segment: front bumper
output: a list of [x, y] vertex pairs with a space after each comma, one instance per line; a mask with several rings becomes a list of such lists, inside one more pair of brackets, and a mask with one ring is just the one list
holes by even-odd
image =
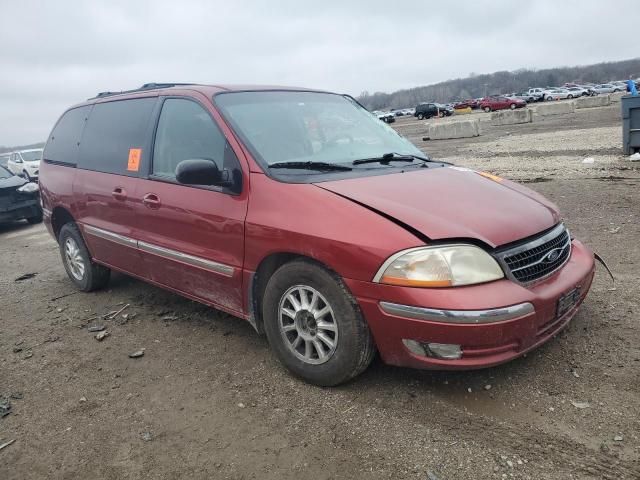
[[27, 200], [12, 204], [4, 208], [0, 208], [0, 222], [8, 222], [23, 219], [36, 217], [42, 212], [38, 199], [33, 200]]
[[[539, 283], [526, 287], [506, 279], [474, 286], [442, 289], [428, 289], [392, 286], [346, 279], [346, 283], [356, 297], [371, 330], [383, 360], [389, 364], [419, 368], [449, 370], [483, 368], [503, 363], [520, 356], [546, 342], [564, 328], [574, 316], [590, 287], [595, 269], [593, 253], [579, 241], [573, 240], [571, 258], [561, 269]], [[424, 343], [453, 344], [461, 346], [462, 355], [460, 359], [447, 360], [414, 354], [404, 345], [403, 338]], [[556, 316], [557, 301], [562, 295], [580, 286], [580, 295], [574, 306], [560, 317]], [[528, 304], [533, 307], [513, 308]]]

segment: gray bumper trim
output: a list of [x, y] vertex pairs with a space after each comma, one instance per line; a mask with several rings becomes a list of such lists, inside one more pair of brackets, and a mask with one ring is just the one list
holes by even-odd
[[411, 306], [385, 302], [380, 302], [380, 306], [384, 312], [389, 314], [407, 318], [445, 323], [464, 324], [482, 324], [499, 322], [521, 317], [534, 312], [534, 306], [528, 302], [502, 308], [483, 310], [445, 310]]

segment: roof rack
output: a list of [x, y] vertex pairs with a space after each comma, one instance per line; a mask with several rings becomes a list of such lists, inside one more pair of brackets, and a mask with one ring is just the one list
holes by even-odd
[[107, 91], [98, 93], [94, 98], [102, 98], [114, 95], [126, 94], [131, 93], [150, 90], [161, 89], [179, 86], [193, 85], [193, 83], [145, 83], [140, 87], [136, 89], [120, 91], [116, 92]]

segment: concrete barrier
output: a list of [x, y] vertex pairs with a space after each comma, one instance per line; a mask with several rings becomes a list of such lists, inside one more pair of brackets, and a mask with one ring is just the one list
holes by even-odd
[[539, 116], [548, 116], [561, 114], [574, 113], [576, 105], [574, 101], [549, 101], [551, 102], [546, 102], [537, 106], [534, 112]]
[[627, 92], [616, 92], [611, 94], [610, 93], [610, 98], [611, 102], [620, 102], [622, 97], [630, 94]]
[[532, 111], [527, 108], [520, 108], [522, 109], [510, 110], [505, 110], [494, 112], [491, 115], [490, 124], [494, 126], [529, 123], [532, 123]]
[[576, 100], [576, 109], [588, 108], [608, 106], [611, 102], [611, 98], [610, 95], [598, 95], [600, 96], [586, 97], [582, 97]]
[[436, 122], [428, 124], [428, 130], [427, 137], [432, 140], [449, 139], [464, 138], [476, 137], [480, 135], [480, 130], [478, 121], [474, 119], [472, 120], [468, 120], [453, 122]]

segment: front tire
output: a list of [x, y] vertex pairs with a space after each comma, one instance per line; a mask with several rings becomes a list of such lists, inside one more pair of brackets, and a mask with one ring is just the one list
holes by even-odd
[[509, 108], [512, 110], [515, 110], [516, 106], [516, 104], [512, 103]]
[[339, 277], [314, 263], [304, 260], [296, 260], [279, 268], [268, 281], [263, 300], [263, 314], [265, 331], [270, 345], [278, 359], [295, 375], [310, 383], [321, 386], [333, 386], [346, 382], [363, 372], [370, 365], [375, 353], [373, 339], [356, 302]]
[[417, 118], [418, 120], [422, 120], [424, 119], [424, 115], [422, 113], [418, 113], [420, 114], [417, 114]]
[[488, 107], [485, 107], [483, 108], [484, 112], [489, 113], [491, 112], [491, 108], [487, 106]]
[[110, 276], [110, 269], [93, 262], [80, 232], [76, 224], [71, 222], [64, 225], [61, 229], [59, 236], [59, 247], [65, 269], [69, 277], [72, 281], [81, 291], [88, 292], [104, 287], [108, 283]]

